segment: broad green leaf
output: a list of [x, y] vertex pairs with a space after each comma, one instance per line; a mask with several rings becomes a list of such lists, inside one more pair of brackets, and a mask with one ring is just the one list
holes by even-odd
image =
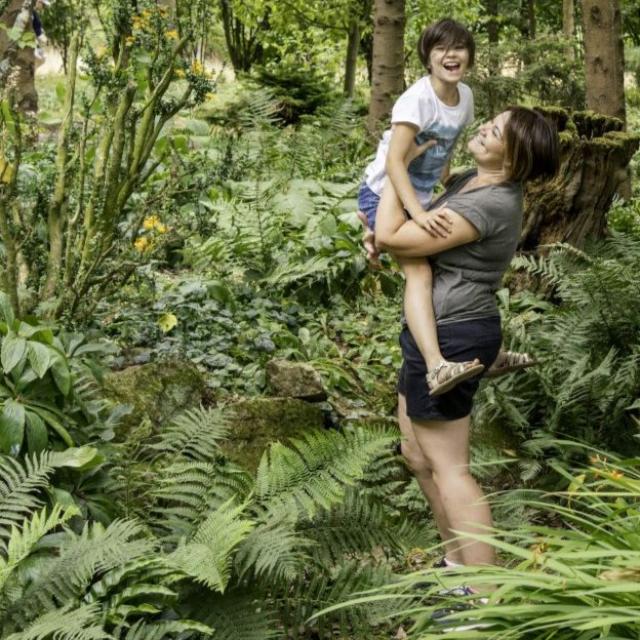
[[25, 409], [22, 404], [13, 399], [9, 399], [5, 401], [2, 412], [0, 415], [0, 451], [6, 454], [17, 455], [21, 448], [24, 437], [25, 415]]
[[51, 350], [46, 346], [34, 341], [28, 341], [28, 359], [31, 366], [37, 374], [39, 378], [43, 378], [50, 366], [51, 362]]
[[17, 336], [12, 332], [6, 336], [2, 342], [2, 347], [0, 351], [0, 359], [4, 372], [8, 373], [13, 370], [16, 365], [20, 362], [25, 353], [27, 346], [26, 339]]
[[31, 405], [31, 410], [39, 415], [44, 421], [47, 424], [57, 433], [67, 446], [72, 447], [74, 444], [72, 437], [55, 414], [51, 410], [45, 409], [39, 406]]
[[69, 394], [71, 387], [71, 374], [67, 363], [61, 355], [56, 354], [52, 357], [51, 370], [56, 385], [65, 396]]
[[26, 432], [28, 449], [29, 453], [34, 453], [39, 452], [47, 448], [48, 444], [48, 433], [45, 423], [39, 415], [27, 409], [26, 414]]
[[66, 95], [66, 87], [64, 82], [57, 83], [55, 88], [56, 96], [60, 105], [64, 107]]
[[97, 448], [86, 446], [81, 447], [71, 447], [61, 452], [57, 452], [55, 455], [56, 466], [74, 468], [82, 468], [91, 463], [98, 454]]

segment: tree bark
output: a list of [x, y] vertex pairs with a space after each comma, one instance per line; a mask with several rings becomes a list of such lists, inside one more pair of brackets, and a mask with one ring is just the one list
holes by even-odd
[[0, 27], [0, 88], [9, 90], [13, 95], [13, 105], [19, 112], [36, 112], [38, 108], [38, 98], [35, 86], [35, 55], [33, 46], [23, 46], [9, 37], [7, 30], [18, 30], [17, 37], [21, 34], [32, 28], [31, 18], [35, 0], [10, 0], [0, 16], [0, 21], [7, 29]]
[[527, 32], [529, 40], [534, 40], [536, 37], [536, 21], [535, 4], [535, 0], [527, 0], [527, 16], [526, 14], [527, 22]]
[[555, 121], [561, 136], [561, 166], [557, 177], [550, 183], [534, 183], [527, 185], [525, 193], [525, 218], [519, 246], [525, 250], [531, 250], [542, 244], [566, 242], [581, 248], [588, 238], [604, 236], [606, 228], [606, 215], [614, 196], [626, 179], [628, 164], [640, 145], [640, 135], [622, 131], [622, 123], [616, 119], [587, 112], [576, 112], [570, 115], [565, 110], [546, 108], [547, 116]]
[[574, 0], [563, 0], [563, 33], [564, 37], [567, 42], [566, 53], [569, 60], [575, 60], [575, 54], [573, 46], [573, 41], [575, 34], [575, 11]]
[[380, 123], [389, 116], [394, 99], [404, 88], [404, 33], [405, 17], [404, 13], [405, 5], [404, 0], [374, 0], [374, 28], [372, 66], [372, 87], [367, 126], [371, 135], [376, 136], [379, 130]]
[[353, 98], [355, 89], [357, 64], [360, 39], [360, 32], [359, 21], [357, 18], [352, 20], [349, 29], [347, 43], [347, 50], [345, 64], [344, 95], [348, 98]]
[[601, 114], [617, 117], [626, 124], [626, 115], [623, 77], [624, 65], [623, 46], [621, 30], [621, 16], [619, 0], [583, 0], [582, 9], [584, 35], [586, 102], [587, 108]]

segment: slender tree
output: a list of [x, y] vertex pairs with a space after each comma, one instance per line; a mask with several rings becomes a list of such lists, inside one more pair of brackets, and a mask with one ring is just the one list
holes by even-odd
[[626, 116], [623, 77], [624, 63], [620, 7], [619, 0], [582, 0], [582, 14], [584, 34], [585, 64], [586, 98], [587, 108], [602, 114], [617, 117], [626, 123]]
[[563, 0], [563, 5], [562, 24], [564, 37], [568, 44], [566, 50], [568, 59], [573, 60], [575, 57], [574, 49], [572, 44], [575, 33], [575, 11], [574, 0]]
[[372, 67], [372, 82], [368, 121], [368, 129], [373, 136], [378, 131], [379, 125], [389, 115], [394, 99], [404, 89], [404, 44], [405, 4], [404, 0], [375, 0], [373, 16], [374, 24]]

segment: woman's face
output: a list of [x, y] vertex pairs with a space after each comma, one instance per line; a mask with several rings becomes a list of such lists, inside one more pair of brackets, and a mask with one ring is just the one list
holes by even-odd
[[504, 164], [505, 154], [505, 150], [504, 129], [510, 115], [510, 111], [505, 111], [495, 117], [490, 121], [480, 126], [477, 133], [468, 143], [467, 147], [470, 152], [478, 163], [484, 166], [495, 168], [502, 168]]

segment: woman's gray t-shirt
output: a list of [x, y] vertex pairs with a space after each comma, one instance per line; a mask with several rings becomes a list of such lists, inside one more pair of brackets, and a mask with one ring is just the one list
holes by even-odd
[[473, 170], [456, 177], [444, 194], [434, 201], [430, 208], [434, 209], [444, 204], [467, 220], [476, 228], [480, 235], [478, 240], [451, 249], [430, 257], [433, 270], [433, 304], [437, 323], [442, 324], [483, 317], [499, 315], [495, 294], [499, 287], [502, 277], [514, 254], [521, 232], [523, 213], [523, 193], [520, 183], [508, 182], [476, 188], [463, 193], [457, 193], [477, 172]]

